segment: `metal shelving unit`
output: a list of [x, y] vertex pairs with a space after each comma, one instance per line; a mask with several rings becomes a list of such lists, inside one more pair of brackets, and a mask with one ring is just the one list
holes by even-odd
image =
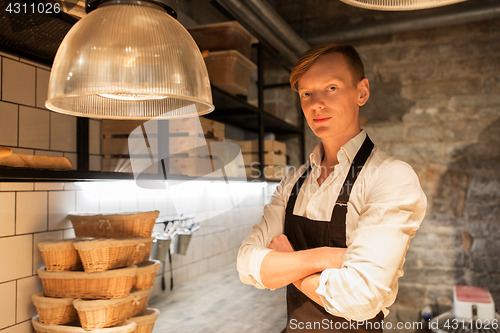
[[[300, 136], [302, 143], [302, 159], [304, 159], [305, 140], [302, 120], [301, 126], [294, 126], [263, 110], [263, 93], [265, 88], [263, 80], [263, 59], [266, 55], [279, 64], [277, 57], [269, 47], [259, 43], [257, 47], [258, 61], [258, 94], [259, 108], [249, 104], [244, 99], [230, 94], [216, 87], [212, 87], [213, 102], [215, 106], [215, 111], [207, 115], [207, 118], [237, 127], [258, 134], [259, 142], [259, 153], [261, 172], [264, 167], [264, 139], [265, 133], [274, 132], [277, 136], [285, 138]], [[77, 170], [19, 169], [21, 168], [0, 167], [0, 181], [17, 182], [38, 182], [61, 181], [67, 182], [97, 180], [134, 180], [133, 174], [108, 172], [89, 171], [89, 119], [78, 117], [77, 122], [77, 151], [78, 161]], [[18, 52], [25, 58], [30, 58], [28, 51], [21, 48], [15, 49], [8, 45], [0, 44], [0, 48], [8, 52]], [[54, 15], [53, 20], [61, 21], [65, 27], [70, 25], [68, 19], [64, 19], [67, 15], [62, 13], [62, 17]], [[147, 175], [153, 179], [164, 179], [163, 174]], [[192, 179], [191, 177], [179, 176], [174, 179]], [[32, 60], [45, 62], [42, 59], [32, 56]], [[195, 179], [210, 179], [204, 177]]]

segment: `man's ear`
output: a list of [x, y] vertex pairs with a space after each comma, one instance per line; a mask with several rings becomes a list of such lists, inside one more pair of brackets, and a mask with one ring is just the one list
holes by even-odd
[[369, 82], [368, 79], [364, 78], [359, 82], [357, 86], [358, 94], [358, 106], [362, 106], [366, 103], [369, 98], [370, 94]]

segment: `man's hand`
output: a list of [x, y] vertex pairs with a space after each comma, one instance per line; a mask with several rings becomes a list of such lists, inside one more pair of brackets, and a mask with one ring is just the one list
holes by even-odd
[[[324, 269], [341, 268], [346, 248], [322, 247], [299, 251], [295, 251], [289, 240], [285, 235], [282, 234], [273, 238], [268, 248], [275, 250], [267, 254], [262, 261], [260, 276], [263, 284], [268, 288], [275, 289], [280, 288], [294, 282], [300, 282], [302, 285], [302, 281], [298, 281], [316, 273], [321, 273]], [[313, 280], [307, 280], [307, 285], [314, 285]]]
[[284, 234], [280, 234], [279, 236], [273, 238], [268, 248], [271, 249], [278, 251], [285, 252], [294, 252], [294, 251], [293, 247], [288, 239]]

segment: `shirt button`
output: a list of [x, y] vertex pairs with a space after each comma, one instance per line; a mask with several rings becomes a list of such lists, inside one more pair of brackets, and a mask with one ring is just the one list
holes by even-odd
[[312, 204], [315, 205], [315, 202], [313, 200]]

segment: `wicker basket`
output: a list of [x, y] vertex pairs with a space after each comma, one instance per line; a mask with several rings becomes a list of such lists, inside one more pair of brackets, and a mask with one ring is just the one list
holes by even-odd
[[38, 269], [37, 273], [43, 284], [45, 296], [54, 297], [65, 297], [89, 299], [103, 299], [122, 298], [129, 295], [132, 287], [133, 280], [138, 266], [133, 265], [128, 267], [102, 272], [89, 273], [77, 271], [78, 272], [48, 272], [43, 269]]
[[85, 331], [113, 326], [121, 323], [128, 319], [132, 316], [132, 311], [134, 299], [133, 295], [130, 295], [124, 298], [107, 300], [84, 300], [78, 299], [73, 302], [74, 307], [78, 311], [78, 315], [81, 325]]
[[37, 244], [42, 256], [47, 271], [65, 271], [82, 270], [82, 263], [77, 251], [73, 245], [73, 240], [66, 240], [68, 241], [50, 242], [43, 242]]
[[133, 291], [131, 294], [134, 298], [132, 313], [132, 317], [144, 311], [147, 307], [148, 301], [153, 288], [148, 289]]
[[[80, 327], [78, 321], [64, 325], [45, 325], [39, 322], [37, 315], [32, 318], [32, 324], [34, 328], [37, 333], [86, 333], [87, 331]], [[113, 327], [97, 329], [92, 331], [94, 333], [133, 333], [138, 325], [134, 321], [128, 320], [119, 325]]]
[[32, 296], [32, 300], [37, 310], [39, 316], [39, 320], [42, 324], [51, 325], [57, 325], [69, 323], [78, 319], [77, 311], [73, 306], [74, 298], [55, 298], [45, 297], [43, 293], [37, 293]]
[[160, 312], [158, 309], [150, 308], [148, 308], [143, 312], [134, 317], [130, 318], [130, 320], [136, 322], [137, 326], [135, 332], [133, 333], [151, 333], [154, 327], [155, 322]]
[[156, 220], [159, 215], [159, 211], [151, 211], [153, 212], [121, 214], [105, 215], [100, 214], [96, 215], [67, 215], [71, 221], [77, 237], [112, 238], [150, 237]]
[[149, 260], [154, 239], [156, 239], [153, 237], [150, 237], [146, 238], [139, 238], [137, 239], [138, 243], [136, 247], [136, 251], [134, 257], [134, 264], [136, 264], [144, 262]]
[[160, 261], [156, 260], [151, 261], [147, 261], [136, 265], [138, 266], [137, 270], [136, 275], [133, 280], [133, 288], [137, 290], [142, 290], [154, 287], [154, 285], [156, 274], [160, 267]]
[[98, 272], [121, 267], [125, 267], [146, 260], [149, 256], [154, 238], [137, 238], [133, 239], [105, 239], [73, 243], [77, 250], [82, 261], [85, 272]]

